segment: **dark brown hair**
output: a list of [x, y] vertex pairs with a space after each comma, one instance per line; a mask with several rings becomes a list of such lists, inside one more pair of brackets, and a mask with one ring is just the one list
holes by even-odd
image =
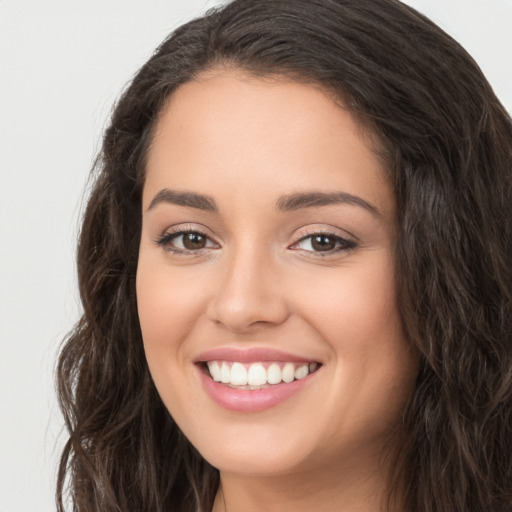
[[221, 66], [235, 67], [260, 75], [277, 74], [320, 85], [334, 93], [376, 135], [396, 192], [399, 232], [396, 253], [400, 312], [410, 341], [421, 357], [416, 387], [403, 414], [403, 438], [390, 480], [390, 490], [405, 482], [405, 509], [417, 512], [502, 512], [512, 504], [512, 185], [512, 122], [472, 58], [452, 39], [421, 14], [395, 0], [236, 0], [175, 30], [141, 69], [117, 103], [98, 158], [79, 241], [78, 267], [83, 316], [64, 343], [58, 364], [58, 392], [69, 435], [61, 460], [57, 489], [58, 511], [63, 512], [66, 493], [75, 512], [209, 512], [219, 480], [218, 471], [205, 462], [179, 430], [155, 391], [145, 360], [138, 321], [135, 288], [145, 162], [153, 127], [166, 100], [178, 86], [194, 79], [202, 71]]

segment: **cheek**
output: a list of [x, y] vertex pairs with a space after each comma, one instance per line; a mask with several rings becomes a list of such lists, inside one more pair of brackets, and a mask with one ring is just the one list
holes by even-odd
[[396, 292], [394, 278], [393, 262], [391, 258], [381, 253], [374, 253], [368, 260], [366, 265], [357, 265], [352, 268], [348, 267], [340, 272], [335, 268], [331, 275], [311, 276], [307, 292], [296, 293], [301, 297], [301, 308], [308, 317], [311, 324], [315, 325], [324, 338], [337, 350], [343, 351], [344, 355], [353, 354], [362, 354], [367, 350], [374, 349], [376, 344], [381, 345], [383, 339], [391, 344], [401, 332], [401, 323], [396, 301]]
[[195, 401], [190, 402], [190, 396], [187, 389], [187, 382], [193, 369], [188, 354], [186, 340], [190, 333], [197, 325], [197, 319], [204, 307], [199, 285], [200, 281], [183, 278], [180, 273], [171, 272], [169, 268], [161, 264], [157, 265], [157, 259], [150, 254], [148, 258], [141, 249], [137, 274], [136, 288], [139, 320], [147, 363], [154, 383], [164, 403], [176, 421], [181, 420], [182, 411], [194, 412]]
[[189, 273], [185, 272], [172, 272], [170, 268], [158, 262], [158, 257], [147, 256], [141, 251], [137, 273], [136, 289], [139, 318], [144, 338], [155, 342], [161, 341], [168, 345], [172, 342], [181, 339], [182, 333], [186, 332], [204, 308], [205, 291], [204, 276], [198, 275], [197, 271]]
[[[349, 417], [358, 423], [357, 429], [347, 423], [345, 427], [359, 432], [361, 436], [368, 436], [370, 431], [385, 432], [389, 423], [393, 422], [402, 410], [414, 384], [416, 372], [416, 358], [405, 336], [396, 300], [396, 292], [392, 258], [375, 254], [371, 264], [358, 266], [337, 274], [329, 280], [311, 279], [310, 294], [303, 294], [301, 309], [324, 341], [329, 346], [331, 357], [328, 363], [332, 385], [324, 397], [332, 413], [331, 422], [343, 426]], [[340, 434], [336, 428], [332, 433], [334, 439]]]
[[183, 349], [185, 339], [197, 325], [197, 320], [204, 310], [204, 282], [201, 276], [196, 275], [193, 277], [185, 272], [172, 272], [170, 268], [158, 261], [159, 255], [154, 255], [149, 251], [141, 249], [138, 268], [136, 285], [138, 312], [146, 356], [151, 372], [156, 383], [162, 379], [174, 375], [178, 364], [181, 368], [186, 367], [186, 353]]

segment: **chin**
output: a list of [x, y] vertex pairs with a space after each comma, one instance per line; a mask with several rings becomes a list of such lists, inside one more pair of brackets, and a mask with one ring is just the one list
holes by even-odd
[[296, 427], [290, 436], [290, 428], [282, 425], [273, 425], [261, 418], [257, 421], [253, 418], [239, 418], [238, 421], [216, 425], [214, 421], [196, 428], [182, 428], [189, 440], [207, 462], [222, 472], [258, 476], [285, 474], [293, 472], [303, 465], [318, 444], [306, 441], [305, 433]]
[[304, 469], [304, 459], [302, 454], [291, 454], [283, 451], [278, 448], [264, 449], [260, 449], [254, 444], [250, 449], [238, 450], [230, 449], [222, 453], [217, 450], [206, 450], [202, 455], [208, 462], [222, 473], [227, 474], [237, 474], [257, 477], [276, 476], [281, 476], [294, 473], [300, 468]]

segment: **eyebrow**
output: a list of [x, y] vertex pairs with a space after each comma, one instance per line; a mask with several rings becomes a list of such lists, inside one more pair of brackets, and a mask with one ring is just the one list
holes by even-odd
[[381, 218], [382, 214], [375, 206], [362, 198], [345, 192], [326, 193], [322, 192], [308, 192], [306, 193], [297, 193], [281, 197], [277, 203], [277, 210], [285, 212], [294, 211], [305, 208], [313, 208], [336, 204], [347, 204], [357, 206], [366, 210], [376, 217]]
[[214, 199], [205, 195], [199, 194], [192, 192], [183, 192], [172, 190], [166, 188], [159, 191], [152, 200], [148, 208], [150, 210], [162, 203], [168, 203], [182, 206], [196, 208], [205, 211], [217, 213], [218, 212], [218, 208]]
[[[382, 217], [381, 212], [373, 205], [360, 197], [344, 192], [327, 193], [314, 191], [315, 192], [296, 193], [280, 197], [276, 204], [277, 210], [283, 212], [289, 212], [307, 208], [312, 208], [326, 206], [336, 204], [347, 204], [361, 207], [369, 212], [374, 216], [378, 218]], [[219, 209], [214, 199], [206, 195], [185, 191], [178, 191], [165, 188], [159, 191], [154, 197], [149, 205], [148, 210], [155, 208], [158, 204], [165, 203], [174, 204], [179, 206], [190, 207], [209, 212], [218, 213]]]

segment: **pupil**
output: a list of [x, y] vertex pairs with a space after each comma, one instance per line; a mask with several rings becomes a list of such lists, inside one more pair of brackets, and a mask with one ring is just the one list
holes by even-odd
[[314, 250], [321, 251], [326, 251], [334, 249], [335, 245], [335, 240], [328, 236], [322, 235], [315, 235], [312, 240], [312, 246]]
[[200, 249], [205, 247], [206, 241], [205, 237], [199, 234], [195, 233], [188, 233], [184, 235], [183, 242], [185, 249]]

